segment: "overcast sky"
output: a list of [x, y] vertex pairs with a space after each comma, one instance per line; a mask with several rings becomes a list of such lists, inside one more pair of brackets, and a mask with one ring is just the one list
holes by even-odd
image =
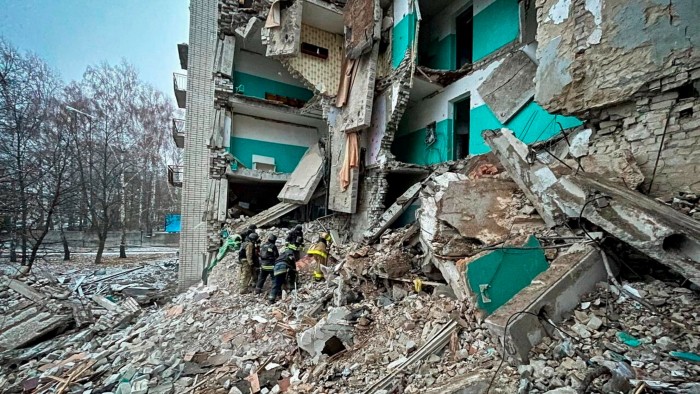
[[172, 80], [172, 72], [180, 70], [176, 43], [188, 42], [189, 0], [0, 0], [0, 35], [20, 49], [33, 51], [41, 57], [67, 81], [80, 79], [86, 67], [105, 60], [113, 64], [124, 58], [139, 70], [141, 78], [163, 91], [174, 100]]

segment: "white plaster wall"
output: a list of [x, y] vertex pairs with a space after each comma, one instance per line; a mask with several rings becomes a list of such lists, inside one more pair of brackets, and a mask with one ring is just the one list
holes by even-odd
[[306, 147], [310, 146], [316, 143], [320, 137], [318, 130], [312, 127], [299, 126], [260, 119], [244, 115], [234, 114], [232, 122], [233, 126], [232, 135], [234, 137], [250, 139], [267, 142]]
[[472, 0], [459, 0], [451, 2], [451, 3], [439, 13], [433, 16], [429, 21], [431, 31], [430, 34], [431, 39], [436, 39], [440, 40], [447, 36], [456, 32], [455, 21], [455, 17], [462, 11], [467, 8], [471, 1]]
[[237, 51], [234, 62], [234, 71], [242, 72], [295, 86], [304, 87], [303, 83], [292, 77], [279, 61], [267, 57], [262, 55], [246, 51]]
[[439, 93], [429, 99], [413, 103], [406, 111], [404, 116], [408, 116], [407, 123], [408, 131], [414, 131], [422, 128], [433, 121], [437, 122], [451, 117], [452, 108], [448, 103], [462, 97], [470, 96], [470, 108], [473, 109], [484, 104], [483, 100], [479, 94], [477, 89], [492, 72], [502, 63], [502, 58], [489, 64], [486, 68], [478, 70], [464, 77], [445, 88]]
[[410, 4], [414, 0], [394, 0], [393, 4], [393, 8], [394, 26], [398, 25], [399, 22], [410, 13], [412, 8]]

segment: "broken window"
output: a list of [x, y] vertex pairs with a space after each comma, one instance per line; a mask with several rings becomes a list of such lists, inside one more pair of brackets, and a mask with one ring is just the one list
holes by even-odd
[[319, 46], [304, 42], [302, 42], [301, 47], [301, 53], [305, 54], [323, 59], [327, 59], [330, 51], [326, 48], [320, 47]]
[[469, 140], [470, 118], [470, 101], [469, 97], [453, 103], [454, 123], [454, 147], [453, 151], [454, 159], [457, 160], [465, 158], [469, 155]]
[[473, 38], [473, 7], [469, 7], [463, 12], [457, 16], [455, 20], [456, 34], [456, 62], [455, 69], [459, 69], [466, 64], [470, 64], [472, 60]]

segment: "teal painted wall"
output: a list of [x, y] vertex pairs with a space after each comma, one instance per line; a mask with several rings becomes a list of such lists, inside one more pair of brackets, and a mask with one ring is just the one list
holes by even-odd
[[456, 70], [456, 34], [451, 34], [439, 40], [437, 39], [431, 40], [427, 53], [427, 58], [421, 60], [420, 64], [435, 69], [452, 70]]
[[392, 52], [392, 67], [397, 68], [403, 59], [407, 51], [411, 46], [415, 37], [416, 19], [416, 15], [412, 13], [407, 15], [393, 27], [392, 34], [392, 44], [391, 48]]
[[519, 8], [517, 0], [496, 0], [496, 1], [474, 16], [473, 52], [472, 57], [474, 62], [483, 58], [519, 37]]
[[296, 146], [262, 141], [244, 138], [231, 137], [229, 151], [237, 158], [248, 168], [253, 168], [252, 161], [252, 155], [259, 155], [275, 158], [276, 171], [283, 173], [291, 173], [295, 169], [308, 147]]
[[[468, 264], [465, 273], [467, 281], [472, 292], [477, 295], [477, 305], [489, 315], [501, 306], [507, 302], [521, 290], [529, 285], [536, 276], [548, 269], [548, 263], [537, 239], [532, 235], [524, 246], [531, 249], [527, 249], [516, 247], [505, 247], [494, 251]], [[490, 285], [485, 294], [492, 302], [485, 303], [480, 292], [480, 285]]]
[[396, 155], [397, 159], [403, 162], [421, 165], [429, 165], [439, 163], [453, 159], [453, 119], [446, 119], [436, 123], [436, 132], [437, 140], [429, 147], [425, 147], [426, 128], [411, 132], [407, 132], [405, 125], [400, 124], [398, 133], [392, 146], [392, 152]]
[[234, 72], [233, 78], [235, 88], [241, 85], [245, 86], [243, 94], [250, 97], [265, 99], [266, 92], [306, 101], [310, 100], [313, 96], [313, 92], [305, 88], [284, 83], [253, 75], [240, 72]]
[[[514, 132], [516, 136], [528, 144], [548, 139], [560, 133], [560, 127], [555, 123], [559, 122], [565, 129], [581, 125], [583, 123], [574, 117], [551, 115], [536, 103], [531, 101], [504, 125]], [[470, 110], [470, 126], [469, 149], [470, 155], [487, 153], [491, 150], [484, 141], [481, 134], [483, 130], [504, 128], [486, 104]]]

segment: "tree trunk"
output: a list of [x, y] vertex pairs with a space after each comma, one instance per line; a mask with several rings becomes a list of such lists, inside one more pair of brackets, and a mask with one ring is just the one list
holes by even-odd
[[68, 242], [64, 231], [63, 227], [62, 225], [60, 230], [62, 245], [63, 243], [64, 256], [63, 260], [65, 261], [69, 261], [70, 259], [70, 251]]
[[107, 231], [100, 231], [98, 234], [98, 248], [94, 263], [96, 264], [100, 264], [105, 247], [106, 239], [107, 235]]
[[126, 201], [125, 195], [126, 191], [126, 187], [123, 170], [121, 176], [120, 174], [121, 192], [120, 212], [121, 232], [119, 259], [126, 259], [126, 223]]
[[10, 251], [10, 256], [9, 254], [10, 262], [15, 263], [17, 262], [16, 244], [16, 240], [13, 232], [13, 237], [10, 241], [10, 247], [9, 245]]

